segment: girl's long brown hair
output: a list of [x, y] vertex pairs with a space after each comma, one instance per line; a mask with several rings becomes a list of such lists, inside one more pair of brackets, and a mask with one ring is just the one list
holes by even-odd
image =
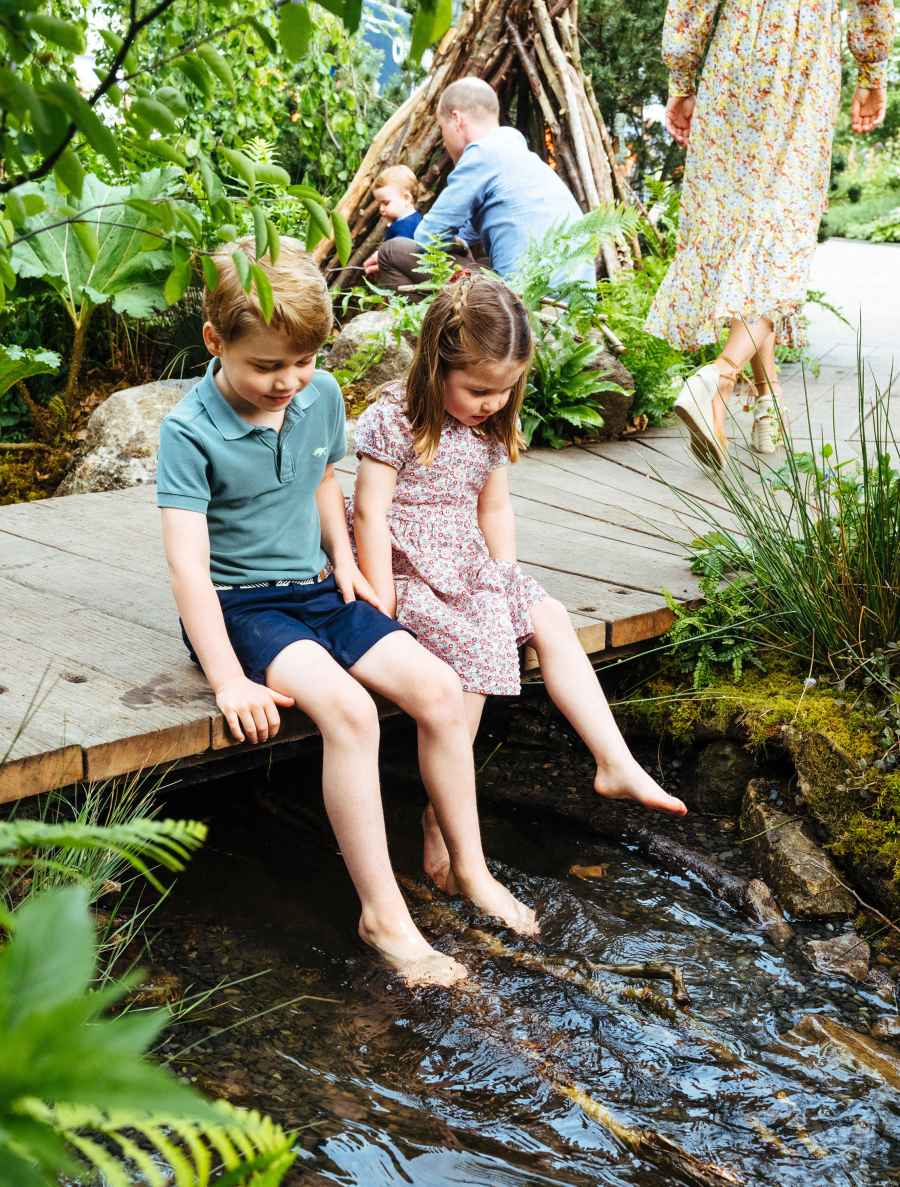
[[528, 317], [522, 302], [502, 281], [483, 275], [465, 273], [438, 294], [426, 314], [406, 384], [406, 408], [419, 458], [428, 465], [433, 459], [438, 447], [445, 416], [444, 383], [448, 371], [476, 366], [481, 362], [515, 362], [525, 367], [504, 408], [484, 423], [477, 431], [503, 445], [512, 461], [517, 461], [521, 444], [518, 421], [526, 389], [528, 366], [532, 357], [533, 341]]

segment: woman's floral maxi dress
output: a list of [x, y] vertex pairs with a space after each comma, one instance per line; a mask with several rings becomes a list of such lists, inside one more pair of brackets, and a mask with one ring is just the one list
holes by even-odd
[[[798, 314], [805, 301], [810, 265], [827, 199], [833, 130], [838, 116], [841, 82], [841, 0], [723, 0], [669, 0], [663, 32], [663, 57], [670, 72], [670, 96], [697, 94], [683, 183], [677, 254], [651, 308], [645, 328], [683, 350], [718, 341], [723, 328], [733, 319], [755, 320], [766, 315], [775, 322], [778, 342], [798, 343]], [[849, 0], [849, 47], [858, 64], [861, 86], [884, 85], [894, 29], [893, 0]], [[710, 48], [697, 89], [696, 78], [708, 44]]]
[[[420, 643], [456, 670], [466, 691], [484, 694], [518, 695], [521, 687], [518, 648], [532, 634], [530, 607], [547, 596], [542, 587], [513, 563], [492, 559], [477, 520], [477, 499], [492, 470], [508, 462], [505, 448], [447, 416], [435, 459], [427, 466], [418, 459], [404, 405], [403, 387], [391, 387], [361, 416], [356, 429], [356, 455], [386, 463], [398, 471], [389, 522], [397, 600], [397, 620], [414, 632]], [[353, 505], [351, 500], [347, 513], [352, 532]]]

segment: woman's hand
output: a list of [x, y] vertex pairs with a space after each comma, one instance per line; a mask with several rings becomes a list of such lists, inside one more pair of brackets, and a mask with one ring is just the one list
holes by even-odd
[[242, 676], [225, 681], [215, 692], [217, 705], [224, 716], [233, 735], [238, 742], [249, 741], [253, 743], [264, 742], [275, 737], [279, 731], [280, 721], [277, 706], [290, 707], [295, 703], [292, 698]]
[[393, 616], [394, 608], [386, 605], [383, 599], [379, 598], [374, 588], [362, 573], [356, 564], [352, 562], [346, 562], [340, 565], [335, 565], [334, 574], [336, 583], [345, 603], [353, 602], [358, 597], [389, 616]]
[[859, 134], [865, 134], [880, 126], [885, 117], [886, 109], [886, 88], [867, 88], [858, 86], [853, 96], [851, 111], [851, 124], [853, 132]]
[[687, 147], [696, 99], [694, 95], [671, 97], [666, 104], [666, 128], [680, 146]]

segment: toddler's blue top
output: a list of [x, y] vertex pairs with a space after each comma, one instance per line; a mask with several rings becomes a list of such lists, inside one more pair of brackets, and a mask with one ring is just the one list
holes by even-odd
[[401, 237], [413, 238], [417, 227], [421, 222], [423, 217], [421, 213], [417, 210], [397, 220], [387, 228], [384, 239], [386, 241], [396, 237]]
[[346, 454], [345, 415], [341, 390], [331, 374], [316, 369], [310, 382], [287, 405], [281, 430], [250, 424], [233, 409], [218, 389], [214, 376], [219, 361], [213, 358], [203, 379], [183, 397], [161, 424], [157, 478], [157, 506], [191, 510], [206, 516], [210, 541], [210, 575], [215, 584], [238, 584], [314, 576], [326, 565], [315, 493], [327, 467]]
[[[490, 259], [493, 270], [505, 277], [514, 272], [531, 240], [542, 237], [549, 229], [578, 219], [583, 215], [566, 184], [538, 155], [530, 151], [524, 138], [518, 130], [504, 126], [467, 145], [442, 191], [417, 228], [413, 238], [424, 245], [432, 239], [458, 235], [469, 243], [480, 239]], [[595, 275], [592, 265], [583, 263], [571, 272], [571, 278], [593, 282]]]

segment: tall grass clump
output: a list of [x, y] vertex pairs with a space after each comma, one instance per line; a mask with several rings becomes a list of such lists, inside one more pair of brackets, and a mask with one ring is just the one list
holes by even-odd
[[[760, 644], [777, 648], [816, 668], [832, 671], [838, 680], [877, 684], [890, 693], [896, 690], [900, 664], [900, 479], [896, 433], [891, 422], [891, 391], [875, 388], [874, 398], [867, 399], [864, 369], [859, 364], [857, 393], [858, 427], [855, 440], [843, 446], [824, 442], [808, 451], [796, 449], [787, 434], [786, 462], [777, 468], [751, 453], [734, 460], [715, 478], [727, 516], [721, 510], [682, 491], [681, 497], [710, 527], [694, 544], [694, 571], [724, 579], [747, 578], [757, 616], [753, 629]], [[807, 399], [806, 418], [810, 442], [815, 441]]]

